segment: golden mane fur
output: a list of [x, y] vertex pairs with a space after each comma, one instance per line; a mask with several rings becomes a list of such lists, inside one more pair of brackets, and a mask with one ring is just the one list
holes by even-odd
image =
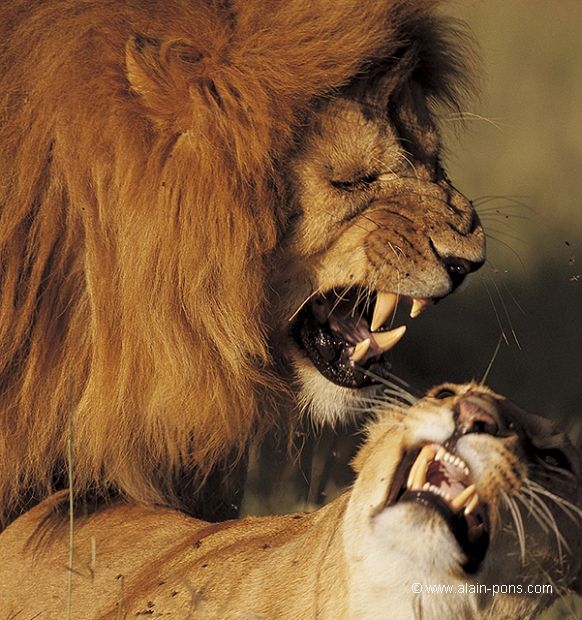
[[[574, 585], [581, 575], [582, 549], [582, 482], [575, 448], [551, 421], [525, 412], [484, 386], [445, 384], [418, 401], [404, 394], [407, 404], [374, 402], [379, 414], [355, 463], [358, 475], [352, 490], [315, 513], [257, 517], [210, 524], [169, 509], [119, 504], [75, 520], [74, 555], [70, 566], [67, 527], [47, 535], [42, 525], [55, 505], [52, 497], [14, 522], [0, 536], [0, 598], [9, 617], [63, 619], [70, 604], [71, 617], [103, 620], [148, 615], [187, 619], [276, 618], [282, 620], [419, 620], [529, 620]], [[446, 499], [430, 490], [420, 492], [419, 474], [453, 496]], [[66, 585], [71, 565], [71, 595]], [[465, 494], [473, 489], [476, 504]], [[467, 522], [466, 535], [458, 523]], [[444, 456], [437, 460], [437, 445]]]
[[[4, 524], [31, 502], [38, 501], [66, 483], [68, 420], [73, 421], [75, 493], [116, 492], [137, 502], [171, 505], [195, 512], [176, 487], [187, 478], [191, 494], [216, 466], [227, 469], [243, 455], [250, 439], [272, 425], [269, 403], [274, 383], [267, 306], [274, 252], [286, 228], [284, 156], [293, 146], [314, 99], [334, 91], [372, 63], [386, 59], [412, 40], [418, 24], [436, 24], [434, 0], [370, 0], [360, 3], [343, 0], [222, 1], [218, 0], [3, 0], [0, 10], [0, 522]], [[446, 98], [457, 89], [457, 83], [440, 85]]]

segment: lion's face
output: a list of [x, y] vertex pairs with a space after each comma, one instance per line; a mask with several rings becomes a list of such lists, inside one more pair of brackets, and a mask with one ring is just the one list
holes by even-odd
[[382, 356], [400, 340], [406, 328], [395, 315], [397, 308], [404, 307], [411, 317], [455, 290], [469, 273], [481, 266], [485, 257], [485, 235], [471, 203], [450, 184], [440, 164], [440, 139], [421, 88], [411, 81], [400, 77], [397, 68], [387, 77], [365, 88], [348, 88], [337, 96], [320, 102], [287, 166], [291, 211], [275, 277], [277, 331], [288, 338], [275, 348], [286, 352], [299, 378], [302, 404], [310, 406], [318, 419], [334, 419], [352, 404], [353, 397], [362, 397], [362, 389], [375, 382], [371, 374], [382, 376], [390, 366]]
[[[347, 512], [345, 545], [351, 561], [360, 568], [353, 571], [358, 588], [374, 593], [370, 580], [400, 591], [401, 612], [393, 617], [409, 618], [411, 607], [424, 609], [423, 618], [526, 618], [571, 587], [579, 574], [582, 543], [582, 490], [577, 452], [553, 422], [528, 413], [484, 387], [473, 383], [465, 385], [446, 384], [434, 389], [410, 407], [397, 408], [370, 429], [370, 438], [354, 462], [359, 474]], [[426, 589], [433, 585], [451, 586], [453, 593], [437, 594]], [[373, 606], [372, 598], [360, 604]]]

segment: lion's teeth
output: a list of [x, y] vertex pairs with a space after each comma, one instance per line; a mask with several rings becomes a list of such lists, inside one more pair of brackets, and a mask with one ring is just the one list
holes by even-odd
[[442, 446], [440, 446], [435, 457], [435, 461], [440, 461], [445, 456], [446, 452], [445, 448]]
[[477, 495], [476, 492], [476, 488], [474, 484], [472, 484], [464, 489], [462, 492], [451, 500], [451, 505], [452, 509], [456, 511], [460, 509], [473, 495]]
[[385, 352], [389, 350], [396, 345], [398, 341], [402, 338], [406, 330], [406, 326], [403, 325], [395, 329], [385, 332], [374, 333], [373, 337], [377, 345], [381, 352]]
[[395, 293], [385, 292], [378, 292], [370, 329], [373, 332], [377, 331], [387, 320], [390, 315], [394, 310], [397, 304], [399, 296]]
[[425, 304], [421, 301], [417, 299], [413, 299], [412, 307], [410, 313], [410, 317], [412, 318], [416, 318], [423, 310], [425, 306]]
[[350, 360], [356, 363], [360, 362], [365, 356], [370, 346], [371, 342], [370, 338], [368, 338], [358, 343], [357, 343], [351, 356], [350, 355]]

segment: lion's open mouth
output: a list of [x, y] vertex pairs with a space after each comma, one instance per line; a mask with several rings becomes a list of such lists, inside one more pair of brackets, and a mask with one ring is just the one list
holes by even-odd
[[387, 325], [401, 301], [406, 301], [413, 305], [409, 315], [414, 318], [427, 306], [432, 304], [434, 300], [406, 298], [390, 292], [371, 292], [355, 287], [341, 293], [334, 291], [314, 297], [300, 312], [295, 323], [295, 338], [316, 368], [330, 381], [343, 387], [359, 388], [372, 383], [374, 375], [381, 377], [391, 368], [382, 355], [393, 348], [406, 332], [404, 324], [393, 329]]
[[386, 503], [386, 508], [400, 502], [416, 502], [435, 510], [442, 516], [461, 547], [467, 559], [463, 567], [467, 573], [473, 573], [477, 571], [487, 552], [489, 541], [489, 524], [486, 507], [480, 499], [469, 469], [461, 458], [451, 453], [440, 444], [426, 444], [422, 449], [407, 454], [397, 469]]

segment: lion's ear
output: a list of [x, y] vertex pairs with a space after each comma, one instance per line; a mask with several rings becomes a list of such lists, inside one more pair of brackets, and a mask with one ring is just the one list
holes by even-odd
[[161, 41], [141, 35], [135, 35], [126, 43], [126, 64], [127, 78], [133, 92], [140, 96], [147, 109], [152, 120], [165, 129], [173, 131], [182, 131], [186, 129], [188, 112], [191, 108], [190, 85], [203, 77], [205, 70], [203, 60], [204, 54], [192, 45], [182, 40]]
[[381, 78], [377, 96], [380, 96], [384, 105], [387, 105], [394, 91], [409, 81], [418, 63], [418, 51], [413, 45], [411, 47], [403, 51], [402, 55], [393, 59], [393, 64], [390, 68], [390, 70], [385, 72]]

